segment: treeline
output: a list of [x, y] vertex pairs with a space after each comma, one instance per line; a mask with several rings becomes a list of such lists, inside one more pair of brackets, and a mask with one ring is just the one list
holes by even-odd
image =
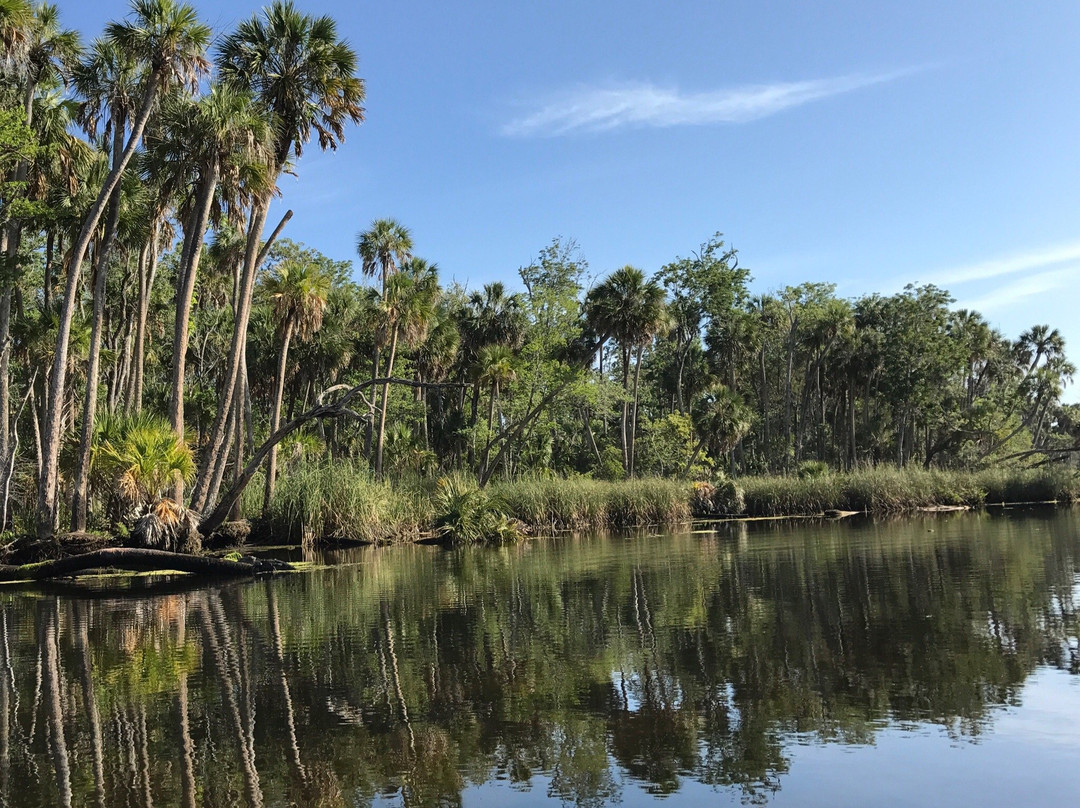
[[279, 175], [298, 168], [305, 145], [334, 149], [363, 114], [364, 84], [356, 75], [356, 55], [330, 18], [311, 16], [280, 0], [211, 43], [212, 33], [189, 7], [170, 0], [136, 0], [128, 17], [88, 44], [63, 28], [55, 6], [1, 0], [0, 100], [3, 286], [0, 307], [0, 531], [14, 525], [41, 535], [98, 524], [131, 524], [169, 499], [208, 515], [222, 499], [227, 507], [256, 467], [265, 508], [283, 467], [318, 460], [365, 462], [375, 478], [430, 477], [465, 471], [480, 482], [526, 475], [585, 475], [607, 479], [651, 475], [704, 479], [725, 475], [820, 472], [882, 464], [966, 469], [1006, 461], [1035, 466], [1068, 458], [1080, 439], [1080, 412], [1060, 399], [1074, 372], [1059, 332], [1039, 325], [1010, 340], [933, 285], [847, 301], [830, 284], [805, 284], [759, 295], [750, 291], [751, 275], [719, 235], [651, 274], [629, 266], [595, 278], [573, 243], [555, 240], [517, 274], [521, 284], [491, 283], [476, 291], [441, 283], [436, 264], [417, 256], [408, 227], [379, 218], [358, 233], [356, 267], [280, 236], [288, 222], [268, 219]]

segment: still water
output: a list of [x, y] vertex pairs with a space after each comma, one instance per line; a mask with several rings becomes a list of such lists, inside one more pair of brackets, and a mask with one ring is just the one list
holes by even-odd
[[1060, 806], [1076, 804], [1080, 740], [1080, 512], [1042, 510], [873, 522], [740, 524], [678, 535], [547, 539], [502, 549], [368, 548], [326, 556], [334, 568], [266, 580], [200, 587], [168, 579], [92, 588], [0, 588], [0, 803], [4, 806], [489, 806], [570, 805], [981, 806]]

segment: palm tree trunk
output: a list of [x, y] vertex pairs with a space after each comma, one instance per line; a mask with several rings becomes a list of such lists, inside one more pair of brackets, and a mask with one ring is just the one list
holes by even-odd
[[14, 431], [10, 422], [10, 368], [11, 340], [10, 336], [12, 292], [11, 286], [5, 286], [0, 295], [0, 468], [7, 468], [9, 455], [13, 443]]
[[627, 397], [629, 393], [629, 360], [630, 354], [628, 348], [620, 346], [622, 365], [623, 398], [620, 424], [621, 428], [621, 444], [624, 470], [630, 475], [629, 432], [628, 428], [629, 414], [629, 403]]
[[140, 274], [140, 295], [135, 344], [135, 366], [131, 408], [136, 412], [142, 411], [145, 371], [146, 341], [147, 322], [150, 302], [158, 267], [158, 239], [160, 222], [155, 221], [149, 245], [145, 277]]
[[629, 449], [628, 453], [629, 461], [628, 475], [633, 478], [634, 474], [635, 448], [638, 410], [639, 390], [639, 381], [642, 357], [643, 353], [643, 346], [639, 346], [636, 352], [633, 388], [632, 396], [633, 400], [633, 412], [629, 435]]
[[[188, 694], [188, 672], [182, 665], [178, 676], [177, 705], [181, 743], [181, 805], [185, 808], [196, 808], [196, 784], [194, 758], [194, 744], [190, 730]], [[187, 598], [181, 594], [181, 608], [179, 618], [177, 644], [180, 649], [186, 648], [186, 625], [189, 606]]]
[[90, 726], [90, 741], [94, 778], [94, 787], [98, 805], [104, 807], [106, 798], [104, 780], [104, 757], [100, 713], [97, 696], [94, 686], [88, 635], [89, 612], [84, 604], [76, 602], [76, 623], [75, 638], [80, 664], [80, 681], [85, 712]]
[[[87, 372], [87, 382], [83, 411], [79, 453], [74, 476], [70, 527], [73, 532], [85, 531], [87, 523], [89, 467], [95, 421], [100, 371], [100, 358], [106, 303], [108, 263], [118, 232], [121, 195], [120, 185], [117, 185], [110, 200], [104, 236], [96, 249], [95, 263], [96, 267], [93, 288], [93, 312]], [[119, 164], [123, 154], [121, 150], [124, 127], [122, 119], [114, 122], [114, 167]]]
[[[220, 168], [216, 159], [201, 182], [190, 222], [191, 226], [185, 234], [184, 245], [182, 251], [183, 261], [179, 271], [175, 300], [175, 314], [170, 407], [169, 417], [174, 431], [180, 439], [184, 439], [184, 389], [191, 306], [195, 283], [215, 191], [217, 186]], [[183, 483], [179, 482], [176, 488], [174, 498], [178, 503], [183, 496]]]
[[237, 293], [238, 303], [235, 318], [226, 378], [220, 390], [218, 410], [211, 432], [210, 442], [193, 489], [191, 507], [200, 512], [211, 502], [211, 489], [215, 476], [220, 483], [219, 466], [223, 466], [223, 456], [226, 451], [226, 431], [229, 419], [229, 413], [234, 396], [240, 371], [242, 353], [246, 348], [246, 338], [256, 271], [269, 248], [293, 213], [288, 210], [260, 252], [261, 236], [265, 225], [270, 201], [268, 196], [257, 201], [251, 216], [248, 233], [244, 264]]
[[43, 464], [38, 486], [37, 531], [39, 537], [45, 538], [53, 534], [57, 523], [58, 468], [63, 410], [66, 394], [68, 356], [71, 328], [75, 312], [83, 262], [106, 207], [140, 141], [153, 109], [161, 77], [161, 69], [155, 69], [148, 78], [129, 137], [118, 164], [113, 166], [106, 178], [93, 205], [85, 216], [77, 241], [73, 247], [59, 320], [55, 354], [46, 404], [46, 426], [43, 436]]
[[[242, 475], [246, 439], [251, 436], [251, 407], [249, 383], [246, 358], [246, 351], [242, 359], [241, 373], [238, 382], [237, 400], [242, 403], [242, 408], [234, 419], [234, 433], [233, 460], [234, 466], [233, 483]], [[229, 514], [229, 520], [238, 520], [242, 518], [241, 500], [237, 499]]]
[[486, 476], [492, 442], [492, 429], [494, 418], [495, 407], [498, 396], [498, 382], [493, 382], [491, 393], [489, 398], [489, 402], [487, 418], [487, 435], [480, 465], [480, 476]]
[[[290, 316], [286, 321], [282, 341], [282, 345], [279, 355], [270, 430], [270, 435], [278, 430], [281, 420], [281, 412], [287, 366], [287, 358], [294, 326], [294, 321]], [[264, 498], [264, 511], [268, 511], [274, 488], [277, 470], [277, 445], [273, 445], [268, 456]], [[237, 421], [243, 421], [241, 416]]]
[[[381, 407], [379, 418], [379, 426], [377, 434], [377, 440], [374, 469], [376, 478], [381, 480], [383, 473], [383, 459], [386, 417], [388, 406], [389, 383], [384, 383], [382, 388]], [[391, 344], [386, 374], [387, 378], [392, 378], [399, 333], [398, 327], [395, 323], [392, 333]]]

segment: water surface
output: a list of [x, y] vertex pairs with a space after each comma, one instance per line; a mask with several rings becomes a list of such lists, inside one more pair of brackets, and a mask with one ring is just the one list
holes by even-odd
[[1070, 510], [1035, 510], [874, 522], [737, 524], [677, 535], [543, 540], [501, 549], [372, 548], [330, 555], [337, 568], [267, 580], [194, 588], [180, 580], [135, 581], [99, 588], [0, 588], [0, 806], [361, 806], [691, 805], [862, 806], [1059, 806], [1075, 804], [1080, 745], [1080, 662], [1077, 609], [1080, 592], [1080, 515]]

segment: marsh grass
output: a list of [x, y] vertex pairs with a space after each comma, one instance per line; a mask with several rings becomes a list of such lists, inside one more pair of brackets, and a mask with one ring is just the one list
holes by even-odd
[[510, 516], [519, 520], [534, 530], [577, 530], [626, 527], [677, 523], [690, 519], [690, 486], [686, 482], [657, 478], [647, 478], [619, 481], [604, 481], [585, 478], [527, 478], [492, 485], [492, 490]]
[[977, 507], [987, 504], [1057, 501], [1067, 503], [1080, 499], [1080, 479], [1074, 469], [1050, 468], [1035, 470], [1001, 469], [967, 472], [880, 467], [847, 473], [838, 473], [809, 477], [747, 477], [739, 480], [745, 502], [745, 513], [749, 516], [777, 516], [821, 513], [828, 510], [863, 511], [877, 513], [899, 512], [938, 506], [962, 506]]
[[[496, 483], [481, 491], [469, 477], [458, 475], [436, 479], [397, 479], [393, 485], [374, 481], [366, 465], [346, 461], [334, 463], [300, 463], [279, 481], [269, 510], [262, 516], [263, 533], [272, 540], [302, 542], [345, 540], [384, 543], [436, 536], [459, 542], [506, 542], [525, 532], [540, 534], [566, 530], [584, 531], [679, 524], [701, 516], [743, 516], [758, 517], [812, 515], [832, 510], [895, 513], [937, 506], [980, 506], [988, 504], [1080, 500], [1080, 477], [1075, 470], [1060, 468], [1034, 470], [998, 469], [973, 472], [932, 471], [883, 467], [850, 472], [743, 478], [715, 483], [697, 483], [659, 478], [606, 481], [584, 478], [531, 477]], [[256, 504], [245, 500], [245, 509]]]
[[414, 539], [429, 528], [432, 520], [431, 501], [425, 494], [409, 486], [398, 488], [374, 481], [366, 465], [345, 461], [301, 464], [281, 479], [276, 487], [269, 509], [264, 515], [264, 524], [274, 538], [307, 543], [323, 540], [339, 540], [381, 543]]

